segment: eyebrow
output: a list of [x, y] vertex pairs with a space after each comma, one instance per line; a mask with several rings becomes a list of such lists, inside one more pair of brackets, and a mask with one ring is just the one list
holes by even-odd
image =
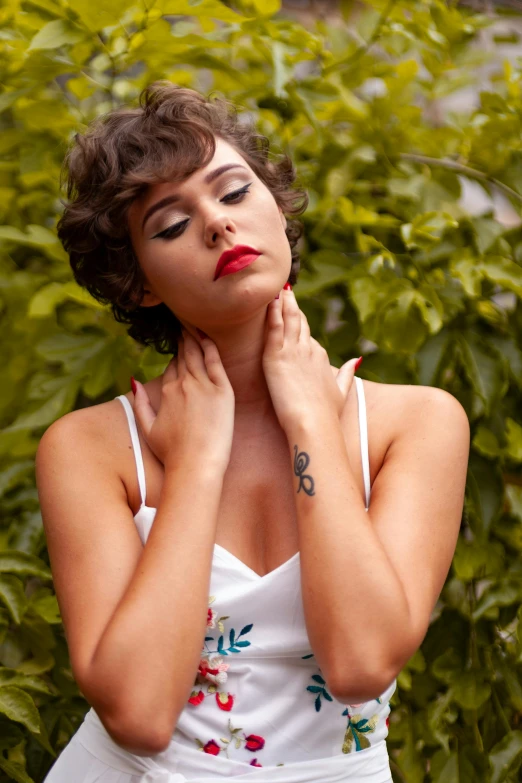
[[[142, 223], [142, 232], [147, 221], [152, 215], [152, 214], [166, 206], [180, 200], [180, 196], [174, 193], [173, 195], [167, 196], [157, 202], [150, 207], [145, 214]], [[221, 175], [227, 171], [234, 168], [239, 168], [247, 170], [245, 167], [237, 163], [228, 163], [221, 166], [206, 175], [203, 181], [206, 184], [210, 184]]]

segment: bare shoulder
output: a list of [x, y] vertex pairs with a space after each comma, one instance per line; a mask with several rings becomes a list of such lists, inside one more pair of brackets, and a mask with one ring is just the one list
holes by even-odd
[[406, 437], [414, 427], [417, 433], [435, 433], [441, 429], [452, 431], [453, 437], [462, 438], [464, 442], [470, 438], [470, 426], [466, 411], [456, 397], [444, 390], [437, 387], [401, 384], [387, 384], [363, 380], [369, 420], [373, 419], [374, 423], [389, 434], [390, 441], [400, 437]]
[[[382, 383], [363, 379], [363, 386], [368, 425], [382, 445], [390, 444], [399, 437], [407, 436], [413, 427], [418, 431], [434, 431], [441, 427], [453, 429], [455, 436], [469, 441], [470, 433], [469, 421], [465, 410], [459, 401], [450, 393], [437, 387], [415, 385]], [[354, 381], [347, 400], [347, 405], [355, 410], [357, 406], [357, 393]], [[332, 366], [332, 370], [335, 377], [339, 370]]]
[[122, 432], [122, 418], [116, 414], [121, 407], [121, 403], [115, 399], [95, 405], [71, 411], [54, 421], [47, 429], [40, 440], [39, 449], [43, 448], [45, 444], [69, 443], [73, 449], [80, 444], [87, 446], [88, 444], [97, 445], [101, 443], [108, 446], [116, 440], [116, 436]]
[[121, 402], [115, 399], [103, 403], [71, 411], [53, 422], [42, 435], [37, 449], [35, 462], [37, 473], [41, 475], [46, 474], [49, 470], [66, 471], [70, 459], [74, 459], [75, 464], [89, 464], [95, 461], [99, 465], [103, 465], [106, 471], [113, 472], [115, 481], [122, 479], [120, 468], [121, 458], [129, 444], [128, 428]]

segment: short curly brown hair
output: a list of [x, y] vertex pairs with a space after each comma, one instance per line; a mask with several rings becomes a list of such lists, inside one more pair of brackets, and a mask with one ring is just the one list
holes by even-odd
[[[77, 133], [64, 159], [61, 186], [65, 184], [69, 203], [63, 201], [64, 211], [57, 224], [58, 236], [68, 255], [75, 280], [100, 302], [110, 305], [116, 321], [129, 324], [128, 334], [137, 342], [154, 347], [159, 353], [176, 355], [181, 323], [164, 303], [149, 307], [140, 306], [144, 293], [144, 277], [131, 243], [127, 213], [132, 202], [152, 184], [168, 181], [179, 182], [210, 162], [215, 152], [215, 136], [220, 137], [236, 148], [259, 178], [267, 187], [286, 216], [301, 215], [309, 204], [306, 190], [291, 188], [297, 176], [291, 160], [284, 152], [270, 161], [269, 140], [257, 132], [252, 119], [245, 123], [239, 123], [237, 107], [226, 99], [205, 96], [194, 90], [177, 86], [165, 80], [159, 80], [142, 89], [137, 108], [122, 107], [97, 118], [82, 135]], [[296, 284], [300, 265], [297, 243], [303, 231], [301, 221], [288, 219], [286, 233], [293, 254], [289, 283]]]

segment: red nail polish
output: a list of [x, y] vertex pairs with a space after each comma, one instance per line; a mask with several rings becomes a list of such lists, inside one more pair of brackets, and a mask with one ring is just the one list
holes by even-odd
[[360, 366], [363, 360], [363, 357], [359, 357], [355, 365], [354, 371], [358, 371], [357, 370]]
[[292, 290], [292, 287], [290, 283], [288, 282], [284, 285], [283, 289], [286, 290]]
[[279, 295], [280, 297], [279, 292], [276, 297], [275, 298], [275, 299], [279, 299]]
[[131, 382], [131, 387], [134, 395], [136, 395], [137, 388], [136, 383], [133, 376], [130, 380]]

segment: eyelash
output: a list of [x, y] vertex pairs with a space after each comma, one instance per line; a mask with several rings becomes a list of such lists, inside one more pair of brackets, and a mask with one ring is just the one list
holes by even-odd
[[[180, 235], [176, 233], [180, 227], [184, 226], [189, 221], [187, 219], [169, 227], [163, 231], [157, 234], [152, 238], [164, 238], [168, 239]], [[240, 195], [243, 196], [247, 194], [252, 183], [249, 183], [241, 188], [228, 194], [221, 200], [226, 203], [238, 203], [240, 202], [230, 202], [227, 200]]]

